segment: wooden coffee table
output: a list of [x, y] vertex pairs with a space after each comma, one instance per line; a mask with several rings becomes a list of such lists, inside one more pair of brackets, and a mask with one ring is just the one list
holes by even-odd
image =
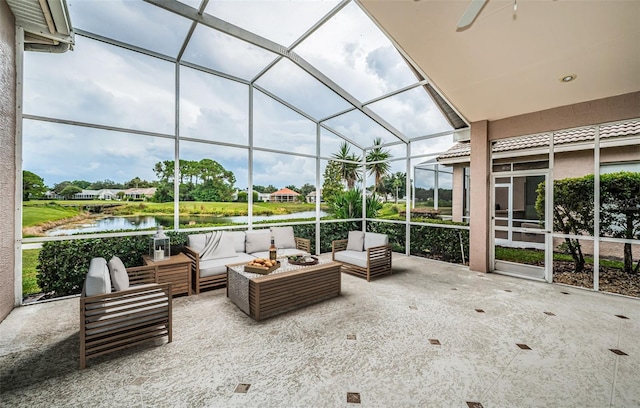
[[282, 266], [268, 275], [262, 275], [244, 272], [244, 263], [240, 264], [227, 265], [227, 297], [242, 310], [257, 321], [333, 297], [339, 296], [341, 291], [341, 264], [330, 260], [321, 260], [319, 264], [310, 266], [297, 266], [288, 264], [286, 258], [281, 260]]

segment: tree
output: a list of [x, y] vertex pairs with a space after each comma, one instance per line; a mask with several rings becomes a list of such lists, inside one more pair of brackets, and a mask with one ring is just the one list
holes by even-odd
[[299, 193], [305, 198], [310, 193], [316, 190], [316, 188], [315, 186], [308, 183], [306, 183], [300, 188]]
[[327, 202], [331, 202], [337, 195], [343, 191], [343, 185], [341, 181], [340, 171], [340, 167], [338, 162], [334, 161], [329, 161], [326, 166], [323, 175], [323, 180], [322, 191], [323, 199]]
[[22, 183], [23, 187], [23, 201], [28, 201], [32, 198], [37, 199], [42, 198], [47, 189], [42, 178], [34, 173], [30, 171], [23, 170], [23, 179]]
[[81, 188], [82, 189], [89, 189], [92, 183], [88, 181], [84, 180], [75, 180], [70, 183]]
[[397, 172], [390, 175], [383, 177], [381, 183], [381, 187], [380, 192], [384, 194], [389, 194], [393, 195], [396, 204], [398, 203], [398, 199], [405, 197], [405, 191], [404, 187], [406, 182], [406, 173], [401, 172]]
[[[554, 205], [552, 210], [553, 230], [568, 235], [593, 235], [594, 202], [594, 174], [576, 178], [567, 178], [554, 181], [553, 186]], [[585, 261], [579, 239], [564, 238], [566, 245], [573, 259], [575, 272], [580, 272], [584, 270]], [[535, 207], [539, 217], [543, 222], [545, 218], [545, 182], [538, 184]]]
[[340, 176], [343, 181], [346, 182], [348, 189], [353, 189], [356, 181], [361, 179], [360, 175], [358, 171], [359, 164], [346, 162], [342, 160], [356, 162], [360, 162], [361, 158], [354, 153], [350, 153], [350, 148], [347, 142], [342, 142], [338, 152], [333, 154], [332, 157], [335, 158], [340, 170], [339, 171]]
[[[330, 208], [335, 218], [343, 219], [358, 218], [362, 218], [362, 190], [356, 188], [336, 194], [330, 203]], [[366, 218], [372, 218], [376, 217], [378, 212], [382, 207], [382, 203], [375, 198], [375, 196], [367, 196], [366, 201]]]
[[369, 152], [366, 157], [367, 166], [366, 167], [370, 175], [373, 175], [375, 180], [373, 192], [377, 192], [377, 189], [380, 184], [382, 178], [389, 173], [390, 167], [388, 160], [391, 157], [390, 150], [383, 150], [382, 146], [382, 139], [377, 137], [374, 141], [374, 147]]
[[[233, 201], [235, 177], [233, 172], [227, 170], [215, 160], [205, 158], [199, 161], [179, 160], [179, 201]], [[155, 163], [154, 172], [159, 180], [156, 184], [157, 188], [153, 200], [157, 202], [165, 202], [173, 200], [173, 184], [175, 169], [175, 162], [170, 160]]]
[[71, 184], [68, 184], [59, 194], [68, 200], [72, 199], [75, 194], [83, 192], [81, 191], [83, 190], [79, 187]]
[[[640, 235], [640, 172], [618, 172], [600, 175], [600, 229], [601, 235], [617, 238], [630, 239], [637, 239]], [[554, 231], [572, 235], [594, 234], [594, 175], [587, 175], [579, 178], [568, 178], [554, 181], [554, 196], [553, 223]], [[579, 240], [565, 238], [565, 242], [574, 261], [576, 273], [584, 270], [584, 259]], [[640, 261], [633, 267], [632, 245], [625, 242], [623, 251], [624, 271], [628, 273], [638, 273], [640, 266]], [[538, 187], [537, 193], [536, 208], [540, 218], [544, 220], [544, 194], [545, 186], [542, 182]]]
[[[604, 174], [600, 176], [600, 227], [601, 233], [607, 236], [632, 240], [640, 238], [640, 172], [618, 172], [616, 173]], [[633, 267], [632, 243], [625, 243], [623, 251], [624, 269], [626, 273], [638, 273], [640, 266], [640, 261]]]
[[152, 182], [140, 179], [140, 177], [135, 177], [129, 181], [125, 182], [123, 186], [125, 189], [132, 188], [147, 188], [152, 187], [154, 186], [154, 182]]
[[54, 184], [54, 185], [52, 189], [56, 194], [61, 195], [62, 190], [69, 185], [71, 185], [71, 182], [69, 181], [62, 181], [62, 182]]
[[108, 189], [119, 189], [123, 188], [123, 185], [114, 181], [109, 179], [105, 179], [105, 180], [93, 182], [89, 187], [89, 188], [93, 190]]

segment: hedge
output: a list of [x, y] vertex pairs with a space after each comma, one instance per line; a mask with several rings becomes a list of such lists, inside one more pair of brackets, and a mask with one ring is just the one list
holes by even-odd
[[[102, 257], [108, 260], [114, 255], [121, 258], [126, 267], [141, 266], [142, 256], [148, 253], [149, 235], [131, 236], [45, 242], [40, 249], [37, 280], [39, 286], [50, 298], [77, 294], [81, 292], [86, 273], [91, 259], [95, 257]], [[469, 230], [412, 225], [410, 230], [411, 238], [410, 254], [457, 263], [463, 263], [460, 245], [461, 238], [464, 248], [464, 260], [468, 262], [469, 250]], [[331, 244], [334, 240], [347, 238], [349, 231], [361, 230], [363, 224], [358, 221], [324, 223], [320, 224], [320, 253], [331, 252]], [[367, 231], [387, 234], [394, 252], [405, 253], [406, 244], [404, 224], [377, 222], [367, 222]], [[315, 254], [315, 224], [293, 225], [295, 236], [310, 239], [312, 244], [311, 252]], [[172, 252], [186, 243], [188, 233], [170, 231], [166, 234], [171, 238]], [[430, 220], [434, 223], [461, 225], [465, 224], [439, 220]]]
[[[49, 297], [58, 297], [81, 293], [82, 288], [91, 258], [102, 257], [108, 261], [113, 255], [121, 258], [126, 267], [142, 266], [142, 256], [149, 253], [149, 235], [134, 236], [84, 239], [80, 240], [54, 241], [43, 243], [38, 259], [37, 274], [38, 285]], [[166, 234], [170, 237], [172, 247], [177, 249], [186, 243], [186, 233], [170, 231]]]

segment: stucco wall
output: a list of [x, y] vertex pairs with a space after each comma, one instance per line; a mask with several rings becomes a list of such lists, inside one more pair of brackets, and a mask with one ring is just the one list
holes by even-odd
[[[489, 203], [489, 162], [488, 155], [490, 141], [505, 138], [610, 122], [638, 118], [640, 110], [640, 92], [627, 94], [531, 113], [489, 122], [485, 121], [471, 123], [471, 188], [470, 251], [470, 270], [485, 272], [494, 268], [488, 264], [488, 256], [490, 252], [488, 236], [489, 232], [490, 207], [483, 202]], [[580, 168], [569, 166], [562, 171], [566, 174]], [[593, 170], [593, 158], [589, 163], [581, 163], [581, 167], [586, 164]], [[609, 153], [605, 153], [608, 160], [612, 157]], [[581, 174], [585, 170], [580, 169]]]
[[15, 23], [14, 18], [5, 1], [0, 1], [0, 322], [4, 319], [12, 309], [14, 305], [14, 278], [15, 258], [14, 245], [15, 183], [15, 132], [16, 128], [15, 113], [15, 96], [16, 82], [15, 59]]

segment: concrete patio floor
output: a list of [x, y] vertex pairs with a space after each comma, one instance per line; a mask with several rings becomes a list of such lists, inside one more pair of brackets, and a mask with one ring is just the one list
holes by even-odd
[[[343, 274], [341, 296], [256, 323], [227, 300], [224, 289], [173, 299], [174, 342], [135, 348], [90, 360], [87, 370], [78, 370], [79, 298], [75, 298], [16, 308], [0, 325], [0, 405], [10, 407], [70, 406], [107, 407], [528, 407], [640, 407], [640, 300], [502, 276], [470, 272], [466, 267], [394, 254], [394, 275], [370, 282]], [[348, 393], [358, 393], [360, 402], [348, 402]], [[240, 384], [250, 385], [243, 393]]]

